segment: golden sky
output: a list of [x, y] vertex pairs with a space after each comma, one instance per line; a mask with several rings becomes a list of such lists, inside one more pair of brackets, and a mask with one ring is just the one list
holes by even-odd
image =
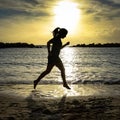
[[92, 43], [120, 43], [120, 0], [0, 0], [0, 42], [24, 42], [36, 44], [46, 44], [47, 41], [52, 38], [52, 30], [57, 27], [61, 27], [61, 28], [65, 27], [69, 32], [67, 36], [63, 42], [70, 41], [72, 45], [75, 44], [83, 43], [87, 44]]

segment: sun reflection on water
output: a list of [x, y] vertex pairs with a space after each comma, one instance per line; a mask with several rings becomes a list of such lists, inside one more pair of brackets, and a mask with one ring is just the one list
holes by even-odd
[[81, 94], [75, 90], [73, 86], [72, 85], [70, 90], [65, 89], [67, 88], [64, 89], [64, 93], [68, 96], [79, 96]]
[[75, 77], [75, 72], [74, 71], [76, 68], [74, 63], [75, 55], [75, 50], [70, 48], [71, 47], [67, 47], [63, 49], [61, 53], [61, 58], [65, 67], [66, 78], [68, 82], [70, 82], [74, 81]]

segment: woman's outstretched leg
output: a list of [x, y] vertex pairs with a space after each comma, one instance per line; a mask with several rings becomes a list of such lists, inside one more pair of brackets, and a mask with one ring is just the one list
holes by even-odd
[[58, 67], [61, 72], [61, 76], [63, 81], [63, 87], [66, 87], [67, 89], [71, 89], [68, 85], [66, 81], [65, 70], [65, 69], [61, 60], [59, 60], [59, 62], [56, 66]]
[[34, 81], [34, 89], [35, 89], [37, 85], [43, 77], [44, 77], [48, 74], [49, 74], [53, 67], [53, 65], [48, 65], [45, 71], [41, 73], [41, 74], [38, 78], [38, 79]]

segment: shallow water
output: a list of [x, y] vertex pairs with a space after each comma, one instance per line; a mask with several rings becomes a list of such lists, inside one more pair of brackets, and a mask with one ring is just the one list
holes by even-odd
[[[71, 84], [82, 84], [80, 83], [89, 84], [99, 83], [114, 84], [119, 84], [120, 82], [120, 48], [81, 48], [67, 47], [63, 49], [62, 48], [60, 56], [62, 60], [66, 70], [66, 75], [67, 81]], [[0, 84], [32, 84], [35, 79], [40, 75], [40, 73], [46, 69], [47, 61], [47, 48], [10, 48], [6, 49], [0, 49]], [[60, 84], [63, 82], [62, 81], [59, 70], [55, 67], [54, 67], [51, 73], [44, 78], [41, 82], [41, 84], [50, 84], [48, 83], [55, 84]]]
[[75, 97], [82, 96], [80, 97], [96, 96], [100, 96], [105, 97], [110, 96], [114, 97], [116, 96], [120, 96], [120, 85], [111, 85], [95, 84], [97, 85], [89, 84], [85, 85], [81, 84], [75, 85], [70, 85], [71, 89], [69, 90], [65, 88], [61, 85], [53, 85], [49, 84], [45, 85], [38, 85], [36, 90], [33, 89], [33, 85], [19, 84], [17, 85], [4, 85], [0, 86], [0, 95], [8, 96], [22, 99], [26, 98], [30, 98], [29, 97], [36, 101], [37, 100], [39, 101], [41, 99], [49, 99], [60, 98], [64, 96], [71, 97]]

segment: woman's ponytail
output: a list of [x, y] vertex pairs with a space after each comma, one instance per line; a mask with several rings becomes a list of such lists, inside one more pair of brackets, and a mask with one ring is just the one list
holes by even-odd
[[52, 31], [53, 35], [53, 37], [56, 37], [58, 35], [63, 35], [68, 33], [68, 31], [64, 28], [56, 27], [58, 28], [56, 28]]

